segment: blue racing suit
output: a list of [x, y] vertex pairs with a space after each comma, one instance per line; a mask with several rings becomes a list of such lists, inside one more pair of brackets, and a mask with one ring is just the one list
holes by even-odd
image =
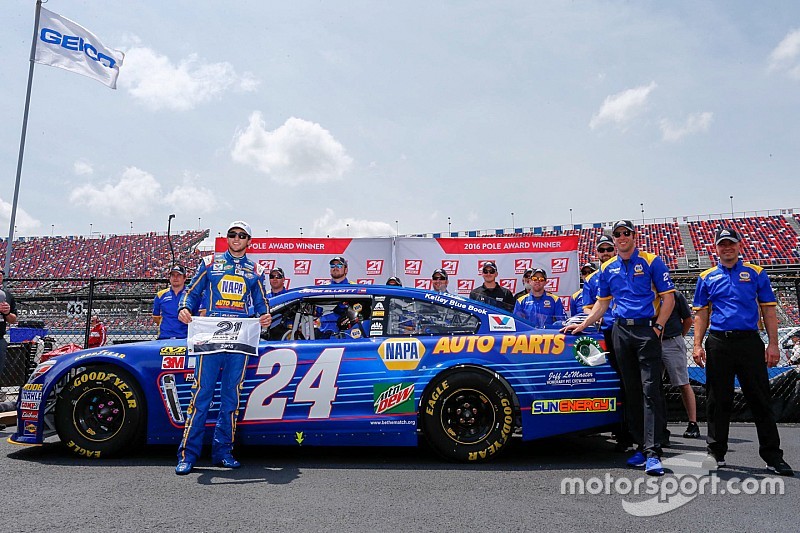
[[[218, 463], [231, 454], [238, 411], [240, 390], [246, 367], [247, 356], [243, 354], [222, 352], [202, 355], [197, 357], [193, 397], [188, 408], [184, 434], [179, 446], [178, 457], [179, 462], [195, 463], [201, 452], [207, 415], [212, 402], [215, 388], [221, 373], [220, 406], [212, 442], [212, 463]], [[196, 309], [201, 298], [205, 300], [209, 317], [250, 317], [252, 308], [257, 316], [268, 312], [266, 293], [263, 282], [263, 268], [246, 257], [235, 258], [228, 251], [204, 257], [194, 277], [189, 283], [178, 308]]]
[[545, 293], [538, 297], [532, 293], [528, 293], [527, 295], [518, 299], [515, 305], [514, 314], [527, 320], [538, 327], [544, 327], [566, 318], [561, 300], [556, 296], [550, 293]]

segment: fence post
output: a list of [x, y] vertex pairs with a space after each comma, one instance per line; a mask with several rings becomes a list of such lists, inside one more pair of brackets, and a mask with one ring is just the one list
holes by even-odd
[[84, 340], [84, 344], [83, 348], [86, 349], [88, 348], [88, 343], [90, 334], [91, 326], [91, 319], [93, 312], [93, 299], [95, 284], [95, 275], [90, 276], [89, 287], [86, 321]]

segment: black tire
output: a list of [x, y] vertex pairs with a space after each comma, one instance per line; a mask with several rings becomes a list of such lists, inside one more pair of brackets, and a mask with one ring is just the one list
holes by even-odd
[[99, 458], [121, 454], [139, 441], [144, 425], [146, 408], [142, 392], [134, 378], [127, 372], [113, 365], [102, 365], [89, 368], [69, 381], [58, 397], [55, 412], [55, 425], [62, 443], [76, 454], [87, 458]]
[[494, 374], [478, 370], [463, 369], [438, 378], [430, 384], [422, 399], [420, 410], [423, 433], [433, 448], [446, 459], [461, 462], [483, 462], [494, 458], [508, 447], [515, 423], [514, 405], [508, 390]]

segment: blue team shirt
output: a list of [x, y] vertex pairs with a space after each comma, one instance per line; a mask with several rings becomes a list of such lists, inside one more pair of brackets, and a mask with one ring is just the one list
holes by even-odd
[[701, 273], [698, 279], [693, 301], [693, 309], [710, 308], [710, 316], [709, 329], [713, 331], [744, 330], [758, 330], [759, 305], [767, 306], [776, 305], [776, 299], [766, 272], [762, 267], [739, 260], [731, 269], [720, 264]]
[[[582, 300], [584, 310], [589, 311], [596, 302], [599, 289], [599, 270], [593, 272], [587, 276], [584, 282]], [[613, 305], [610, 305], [607, 309], [602, 318], [602, 322], [601, 329], [605, 331], [613, 327], [614, 320], [613, 311]]]
[[188, 325], [181, 322], [177, 318], [180, 300], [186, 291], [185, 285], [177, 294], [169, 287], [162, 290], [157, 293], [154, 299], [153, 306], [153, 315], [162, 317], [159, 326], [159, 330], [158, 339], [181, 338], [187, 338]]
[[546, 292], [539, 297], [534, 296], [531, 292], [517, 299], [514, 309], [514, 314], [529, 321], [533, 324], [542, 327], [553, 323], [557, 320], [563, 320], [566, 318], [561, 300], [555, 295]]
[[277, 292], [274, 292], [270, 291], [267, 296], [267, 298], [271, 298], [284, 293], [289, 291], [284, 287], [283, 289]]
[[606, 300], [613, 297], [613, 314], [614, 318], [647, 319], [657, 316], [660, 305], [660, 295], [675, 291], [675, 287], [670, 277], [668, 269], [661, 258], [654, 254], [635, 249], [629, 261], [624, 261], [620, 256], [610, 259], [601, 265], [598, 283], [598, 300]]
[[583, 308], [583, 291], [584, 290], [580, 289], [572, 295], [570, 303], [570, 316], [575, 316], [581, 313]]

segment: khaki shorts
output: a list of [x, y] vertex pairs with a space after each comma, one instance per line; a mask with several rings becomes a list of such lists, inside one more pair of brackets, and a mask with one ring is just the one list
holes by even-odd
[[668, 374], [670, 381], [673, 386], [681, 386], [689, 384], [688, 370], [687, 351], [684, 337], [679, 335], [662, 341], [662, 362]]

